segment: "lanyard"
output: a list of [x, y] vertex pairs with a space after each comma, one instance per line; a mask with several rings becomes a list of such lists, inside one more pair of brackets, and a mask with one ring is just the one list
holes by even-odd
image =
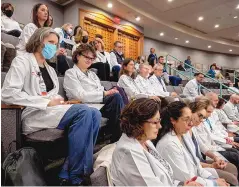
[[206, 121], [208, 124], [211, 130], [212, 131], [213, 131], [212, 126], [209, 120], [210, 119], [206, 119]]

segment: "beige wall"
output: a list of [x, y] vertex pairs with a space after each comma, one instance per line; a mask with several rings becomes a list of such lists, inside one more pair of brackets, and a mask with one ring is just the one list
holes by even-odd
[[191, 56], [192, 63], [199, 63], [204, 65], [207, 66], [213, 63], [217, 63], [220, 67], [221, 66], [229, 68], [239, 68], [239, 56], [228, 55], [224, 54], [207, 52], [189, 48], [178, 46], [171, 44], [162, 42], [148, 38], [145, 37], [144, 42], [144, 55], [148, 55], [151, 47], [155, 48], [156, 49], [156, 53], [158, 56], [161, 55], [166, 56], [164, 55], [170, 54], [180, 60], [183, 61], [188, 57], [186, 56]]

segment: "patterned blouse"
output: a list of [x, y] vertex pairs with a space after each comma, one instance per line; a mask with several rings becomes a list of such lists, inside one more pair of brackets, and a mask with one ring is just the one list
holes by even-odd
[[167, 170], [170, 177], [173, 182], [173, 173], [172, 169], [167, 161], [160, 156], [159, 153], [158, 153], [149, 147], [147, 147], [150, 154], [154, 156], [166, 169]]

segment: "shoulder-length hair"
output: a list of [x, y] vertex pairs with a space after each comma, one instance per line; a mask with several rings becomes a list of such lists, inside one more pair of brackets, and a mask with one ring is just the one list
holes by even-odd
[[58, 40], [57, 48], [59, 45], [59, 38], [60, 38], [58, 34], [55, 31], [55, 30], [49, 27], [45, 27], [37, 29], [34, 33], [30, 38], [27, 44], [26, 45], [26, 51], [29, 53], [33, 53], [38, 51], [40, 46], [42, 49], [44, 45], [43, 43], [44, 39], [51, 34], [55, 34], [57, 36]]
[[35, 5], [34, 6], [32, 10], [32, 22], [39, 28], [41, 28], [41, 26], [38, 20], [38, 18], [37, 13], [41, 5], [45, 5], [47, 7], [48, 13], [48, 17], [43, 26], [46, 27], [48, 26], [49, 20], [49, 9], [47, 5], [42, 3], [39, 3]]
[[[129, 76], [129, 73], [126, 69], [125, 71], [125, 67], [132, 61], [134, 62], [132, 58], [127, 58], [123, 60], [121, 68], [119, 75], [122, 76], [120, 75], [125, 75]], [[136, 76], [135, 71], [131, 76], [132, 79], [135, 79]]]

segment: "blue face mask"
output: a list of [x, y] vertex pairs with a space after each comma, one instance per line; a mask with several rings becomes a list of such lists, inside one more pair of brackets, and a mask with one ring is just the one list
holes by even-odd
[[51, 59], [55, 54], [57, 50], [57, 46], [53, 44], [49, 43], [46, 43], [42, 51], [42, 54], [45, 59]]

